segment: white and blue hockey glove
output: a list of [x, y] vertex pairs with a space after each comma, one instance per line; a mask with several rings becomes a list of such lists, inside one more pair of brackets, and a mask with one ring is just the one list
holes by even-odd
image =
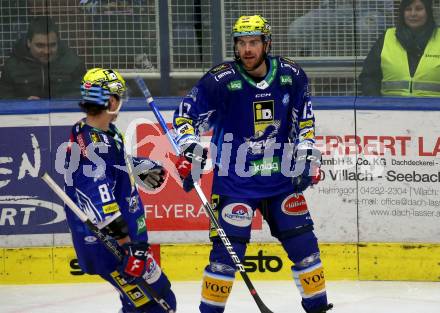
[[301, 149], [301, 147], [295, 151], [295, 163], [294, 176], [292, 179], [293, 184], [298, 192], [302, 192], [309, 187], [318, 183], [321, 178], [320, 171], [322, 156], [320, 150], [313, 147], [309, 147]]
[[197, 182], [200, 178], [202, 174], [203, 169], [206, 165], [208, 150], [197, 143], [193, 142], [183, 148], [183, 152], [177, 160], [175, 164], [183, 183], [183, 189], [187, 192], [191, 191], [194, 187], [194, 182]]
[[153, 161], [149, 159], [143, 159], [133, 158], [134, 171], [133, 169], [134, 174], [138, 176], [141, 182], [142, 186], [149, 190], [153, 190], [159, 188], [163, 183], [165, 179], [166, 172], [164, 168], [160, 163]]

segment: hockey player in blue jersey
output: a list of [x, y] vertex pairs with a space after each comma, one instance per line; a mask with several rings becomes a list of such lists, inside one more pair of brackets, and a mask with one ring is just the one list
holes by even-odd
[[[271, 42], [271, 29], [266, 19], [258, 15], [239, 17], [233, 28], [235, 61], [223, 63], [209, 70], [183, 100], [174, 115], [173, 125], [182, 154], [176, 164], [183, 181], [184, 190], [189, 191], [193, 186], [193, 182], [198, 179], [207, 158], [207, 151], [200, 146], [199, 137], [207, 129], [212, 129], [211, 152], [214, 165], [214, 176], [212, 190], [212, 200], [220, 226], [224, 229], [236, 252], [242, 261], [250, 238], [253, 213], [258, 207], [269, 226], [271, 234], [279, 240], [293, 264], [292, 275], [302, 297], [302, 306], [307, 313], [324, 313], [334, 306], [327, 302], [324, 273], [316, 236], [313, 231], [313, 223], [302, 192], [308, 187], [318, 182], [321, 157], [319, 150], [314, 147], [314, 118], [306, 74], [296, 63], [286, 58], [270, 56]], [[208, 264], [204, 270], [201, 301], [199, 308], [202, 313], [223, 313], [234, 279], [236, 270], [232, 260], [215, 231], [211, 231], [212, 247]]]
[[175, 310], [176, 300], [169, 281], [150, 253], [143, 206], [136, 188], [135, 181], [147, 188], [157, 188], [163, 183], [164, 169], [157, 163], [148, 159], [128, 158], [125, 153], [123, 136], [113, 123], [121, 107], [126, 88], [124, 79], [116, 71], [109, 69], [93, 68], [86, 73], [81, 84], [82, 99], [80, 106], [86, 114], [86, 118], [82, 119], [72, 127], [68, 148], [65, 169], [75, 169], [65, 173], [65, 189], [70, 198], [84, 211], [95, 225], [119, 244], [125, 257], [120, 263], [70, 210], [66, 209], [67, 220], [80, 267], [86, 273], [99, 275], [114, 286], [118, 290], [122, 304], [121, 313], [160, 313], [165, 311], [138, 282], [144, 279]]

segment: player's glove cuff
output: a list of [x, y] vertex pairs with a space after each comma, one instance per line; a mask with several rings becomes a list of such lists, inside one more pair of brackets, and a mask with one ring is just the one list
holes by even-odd
[[305, 190], [310, 186], [318, 183], [321, 177], [320, 174], [321, 161], [322, 157], [320, 151], [314, 147], [303, 149], [297, 149], [295, 152], [295, 163], [294, 176], [292, 179], [294, 186], [299, 193]]
[[183, 147], [183, 151], [181, 155], [178, 159], [175, 164], [183, 183], [183, 187], [186, 192], [189, 192], [194, 186], [194, 182], [198, 181], [202, 175], [203, 169], [206, 165], [208, 150], [197, 143], [192, 143]]

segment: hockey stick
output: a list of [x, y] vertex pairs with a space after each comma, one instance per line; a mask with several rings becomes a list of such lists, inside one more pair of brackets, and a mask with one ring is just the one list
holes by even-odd
[[[197, 182], [194, 182], [194, 187], [199, 197], [203, 204], [205, 211], [208, 215], [226, 249], [243, 279], [247, 287], [255, 301], [261, 313], [273, 313], [264, 303], [261, 299], [249, 278], [241, 261], [234, 249], [224, 230], [220, 226], [215, 215], [214, 211], [200, 186]], [[180, 150], [176, 143], [161, 114], [157, 108], [150, 92], [144, 81], [139, 76], [135, 80], [139, 88], [142, 92], [147, 102], [151, 108], [162, 129], [167, 136], [171, 144], [176, 155], [180, 156]]]
[[[50, 176], [48, 173], [43, 173], [42, 179], [52, 190], [72, 211], [89, 229], [119, 261], [122, 261], [123, 255], [116, 244], [112, 241], [108, 239], [106, 235], [93, 224], [87, 216], [72, 200], [56, 183]], [[160, 306], [168, 313], [176, 313], [165, 300], [144, 280], [140, 280], [139, 283]]]

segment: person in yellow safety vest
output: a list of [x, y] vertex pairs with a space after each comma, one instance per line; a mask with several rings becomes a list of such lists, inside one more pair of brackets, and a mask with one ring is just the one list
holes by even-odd
[[399, 19], [397, 27], [388, 29], [382, 37], [378, 39], [366, 58], [359, 78], [361, 83], [362, 95], [369, 96], [397, 96], [420, 97], [440, 97], [440, 34], [433, 16], [432, 0], [402, 0], [399, 7]]

